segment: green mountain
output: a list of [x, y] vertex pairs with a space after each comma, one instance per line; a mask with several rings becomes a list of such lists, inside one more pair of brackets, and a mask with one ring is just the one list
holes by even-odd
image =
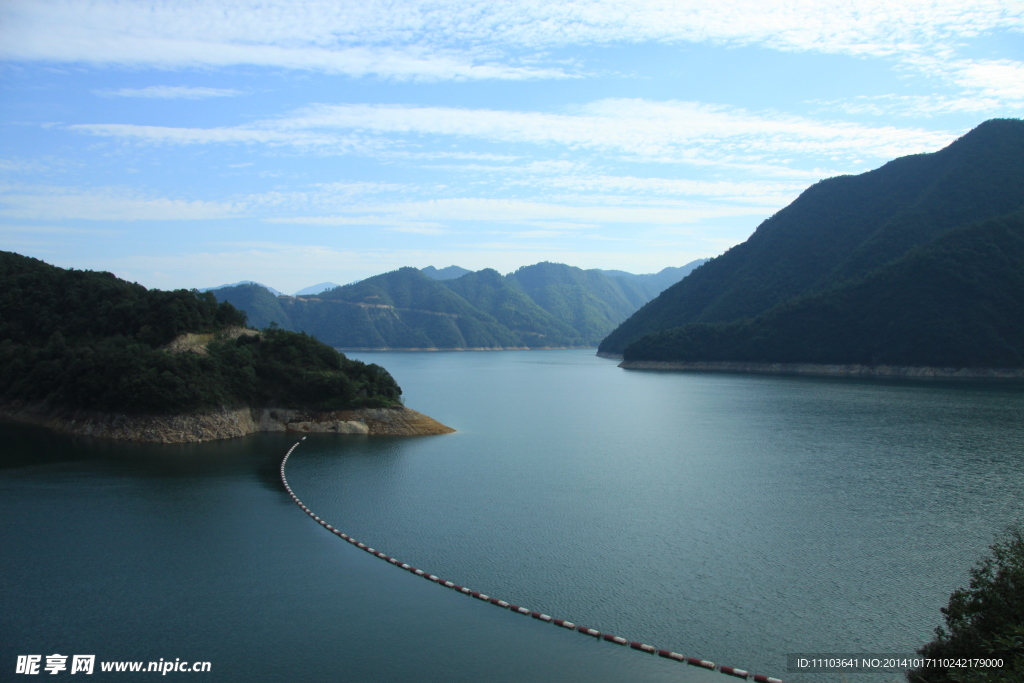
[[791, 299], [758, 317], [727, 323], [692, 323], [649, 335], [625, 347], [625, 360], [732, 361], [956, 367], [1024, 367], [1024, 212], [949, 231], [929, 244], [915, 248], [898, 260], [837, 286]]
[[798, 199], [761, 224], [748, 240], [704, 265], [636, 312], [601, 343], [599, 353], [617, 354], [643, 336], [690, 323], [727, 322], [756, 317], [796, 297], [836, 287], [849, 280], [864, 277], [874, 269], [889, 264], [955, 227], [1013, 213], [1024, 208], [1024, 121], [1005, 119], [985, 122], [941, 151], [899, 158], [875, 170], [856, 176], [844, 176], [821, 181], [802, 193]]
[[438, 269], [432, 266], [421, 269], [422, 272], [429, 277], [436, 280], [448, 280], [458, 278], [473, 271], [457, 266], [453, 265], [442, 269]]
[[211, 290], [219, 301], [225, 301], [230, 303], [236, 308], [246, 313], [248, 325], [258, 329], [263, 329], [274, 323], [284, 329], [295, 329], [290, 318], [281, 303], [282, 299], [270, 291], [264, 286], [254, 283], [227, 286]]
[[446, 349], [592, 346], [642, 304], [656, 294], [657, 281], [647, 277], [669, 278], [690, 266], [666, 270], [656, 276], [640, 276], [624, 273], [611, 277], [597, 270], [587, 271], [561, 264], [544, 263], [525, 267], [506, 277], [491, 269], [465, 273], [455, 278], [437, 279], [424, 269], [404, 268], [312, 296], [276, 297], [245, 284], [213, 291], [216, 296], [247, 312], [254, 326], [267, 326], [273, 322], [285, 329], [304, 331], [337, 348], [442, 348]]
[[[149, 290], [106, 273], [62, 269], [12, 252], [0, 252], [0, 403], [44, 403], [53, 409], [79, 409], [133, 413], [180, 413], [210, 408], [271, 406], [328, 410], [361, 407], [384, 407], [398, 403], [401, 391], [389, 374], [380, 367], [351, 360], [307, 335], [271, 329], [259, 334], [245, 332], [246, 315], [228, 303], [218, 303], [212, 292]], [[184, 340], [187, 351], [174, 346]]]
[[[398, 348], [493, 348], [519, 345], [519, 339], [492, 316], [475, 308], [441, 281], [430, 278], [415, 268], [408, 267], [324, 292], [318, 298], [329, 307], [330, 313], [319, 311], [313, 316], [293, 316], [293, 320], [305, 330], [333, 346], [341, 347]], [[310, 299], [304, 303], [307, 310], [317, 305]]]
[[586, 346], [588, 341], [571, 325], [557, 318], [533, 301], [513, 278], [505, 278], [493, 269], [484, 269], [444, 282], [448, 287], [477, 309], [488, 312], [501, 324], [517, 335], [525, 346]]
[[508, 276], [540, 307], [557, 319], [566, 323], [576, 330], [585, 339], [596, 341], [648, 300], [642, 288], [631, 281], [620, 278], [611, 278], [598, 270], [584, 270], [562, 264], [543, 262], [530, 266], [523, 267]]

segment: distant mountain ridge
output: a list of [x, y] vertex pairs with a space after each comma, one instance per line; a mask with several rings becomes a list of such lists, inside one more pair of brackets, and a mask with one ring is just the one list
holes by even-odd
[[330, 282], [323, 282], [302, 289], [296, 292], [294, 296], [315, 295], [327, 290], [341, 286], [336, 283]]
[[273, 288], [258, 282], [249, 280], [245, 280], [230, 284], [222, 285], [214, 287], [201, 288], [197, 290], [202, 293], [243, 285], [255, 285], [264, 288], [276, 296], [284, 296], [284, 294]]
[[699, 259], [680, 267], [667, 267], [657, 273], [649, 274], [634, 274], [618, 270], [602, 270], [603, 273], [611, 277], [625, 278], [632, 281], [638, 285], [648, 294], [648, 299], [653, 298], [670, 286], [674, 284], [698, 267], [711, 260], [709, 259]]
[[599, 354], [622, 354], [627, 361], [729, 362], [862, 364], [1024, 366], [1024, 280], [1024, 218], [1024, 121], [1005, 119], [985, 122], [941, 151], [899, 158], [865, 174], [822, 180], [761, 225], [747, 241], [716, 258], [641, 308], [601, 343]]
[[439, 280], [445, 280], [454, 279], [473, 272], [467, 269], [454, 265], [442, 269], [438, 269], [433, 266], [429, 266], [419, 270], [432, 279]]
[[[314, 296], [276, 297], [266, 289], [248, 283], [213, 291], [219, 300], [227, 301], [246, 312], [250, 324], [261, 329], [275, 323], [283, 329], [306, 332], [339, 349], [465, 349], [575, 347], [595, 346], [600, 339], [657, 292], [658, 276], [608, 275], [598, 270], [587, 271], [562, 264], [542, 263], [524, 267], [506, 276], [491, 269], [468, 271], [455, 278], [435, 278], [426, 269], [404, 268], [324, 291]], [[702, 263], [703, 259], [679, 268], [666, 269], [660, 277], [682, 277]], [[454, 272], [454, 265], [434, 273]]]

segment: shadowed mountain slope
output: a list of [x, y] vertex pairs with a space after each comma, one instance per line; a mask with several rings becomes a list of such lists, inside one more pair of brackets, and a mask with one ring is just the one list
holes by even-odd
[[930, 243], [947, 230], [968, 223], [1009, 214], [1024, 208], [1024, 121], [1003, 119], [985, 122], [944, 149], [934, 153], [902, 157], [864, 174], [825, 179], [802, 193], [793, 203], [762, 223], [748, 240], [715, 258], [641, 308], [602, 342], [598, 351], [611, 354], [621, 353], [628, 344], [648, 334], [694, 322], [725, 322], [754, 317], [794, 297], [835, 286], [905, 256], [912, 248]]
[[1024, 212], [947, 232], [926, 246], [915, 248], [898, 260], [836, 287], [797, 297], [756, 318], [726, 323], [692, 323], [645, 336], [625, 348], [625, 360], [718, 361], [1008, 368], [1024, 366]]

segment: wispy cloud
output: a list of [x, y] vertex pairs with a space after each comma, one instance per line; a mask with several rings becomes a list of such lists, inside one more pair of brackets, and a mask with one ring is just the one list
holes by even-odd
[[63, 226], [41, 225], [7, 224], [0, 223], [0, 233], [9, 234], [42, 235], [72, 235], [95, 236], [110, 236], [122, 234], [122, 230], [102, 228], [84, 228]]
[[1003, 59], [1001, 60], [954, 60], [936, 65], [935, 71], [960, 88], [962, 101], [972, 100], [978, 105], [984, 105], [986, 109], [977, 109], [993, 111], [1003, 108], [1015, 108], [1019, 112], [1024, 105], [1024, 62]]
[[286, 116], [245, 127], [215, 128], [179, 128], [122, 124], [78, 124], [68, 128], [95, 135], [178, 144], [237, 143], [299, 146], [341, 152], [384, 150], [395, 136], [437, 136], [471, 138], [496, 143], [525, 143], [614, 152], [636, 160], [746, 168], [755, 172], [769, 172], [772, 164], [784, 172], [788, 159], [797, 155], [857, 162], [863, 159], [885, 159], [936, 149], [949, 143], [957, 134], [919, 129], [820, 121], [772, 112], [753, 112], [733, 107], [681, 101], [656, 101], [623, 98], [598, 100], [567, 113], [509, 111], [432, 106], [360, 105], [315, 105]]
[[[500, 79], [509, 80], [566, 78], [573, 76], [559, 67], [521, 66], [483, 58], [465, 51], [446, 49], [426, 49], [414, 46], [342, 45], [334, 44], [329, 47], [308, 44], [308, 38], [295, 39], [275, 33], [275, 25], [254, 25], [252, 21], [240, 21], [253, 33], [239, 36], [236, 28], [217, 23], [217, 16], [205, 31], [191, 23], [202, 20], [203, 11], [191, 5], [182, 13], [169, 12], [168, 21], [173, 30], [144, 21], [138, 26], [125, 27], [120, 21], [103, 26], [88, 20], [85, 25], [71, 25], [67, 20], [84, 8], [61, 2], [62, 13], [34, 12], [23, 6], [8, 8], [6, 22], [0, 21], [0, 58], [19, 61], [65, 62], [167, 68], [248, 65], [314, 71], [359, 77], [368, 76], [417, 81]], [[108, 8], [97, 5], [91, 9], [99, 16]], [[119, 8], [132, 15], [132, 5]], [[291, 12], [295, 5], [277, 9]], [[184, 32], [176, 33], [172, 28], [184, 28]]]
[[625, 193], [629, 196], [649, 198], [653, 196], [680, 198], [690, 198], [694, 197], [771, 205], [788, 202], [806, 187], [806, 181], [715, 181], [671, 178], [598, 175], [584, 175], [580, 174], [530, 179], [512, 183], [576, 193], [596, 193], [607, 199], [617, 193]]
[[120, 97], [166, 99], [202, 99], [216, 97], [233, 97], [241, 94], [239, 90], [204, 87], [172, 86], [150, 86], [143, 88], [123, 88], [115, 90], [95, 90], [94, 94], [107, 97]]
[[[568, 0], [544, 2], [456, 0], [452, 2], [368, 0], [360, 3], [296, 3], [285, 0], [212, 0], [202, 3], [173, 3], [69, 0], [44, 4], [33, 0], [8, 0], [0, 17], [0, 57], [19, 60], [182, 66], [250, 64], [394, 78], [451, 79], [565, 77], [559, 66], [536, 67], [536, 57], [554, 46], [644, 42], [709, 43], [725, 45], [759, 45], [778, 50], [890, 57], [919, 54], [942, 55], [966, 38], [995, 30], [1024, 30], [1024, 10], [1019, 3], [1002, 0], [866, 0], [844, 3], [821, 0], [789, 0], [785, 2], [723, 2], [719, 0]], [[515, 58], [524, 52], [533, 53], [530, 60]]]
[[140, 220], [203, 220], [233, 217], [242, 213], [239, 206], [229, 203], [145, 196], [135, 191], [116, 188], [85, 189], [47, 186], [0, 186], [0, 216], [23, 220], [66, 220], [70, 219], [127, 221]]
[[418, 201], [398, 202], [353, 206], [348, 211], [331, 216], [319, 216], [272, 218], [267, 221], [282, 223], [305, 223], [317, 225], [378, 225], [435, 227], [456, 223], [472, 222], [475, 226], [521, 224], [536, 226], [549, 222], [554, 228], [568, 223], [578, 225], [636, 224], [651, 225], [687, 225], [714, 217], [762, 215], [774, 211], [774, 206], [719, 205], [694, 202], [663, 205], [651, 204], [640, 206], [578, 205], [536, 201], [464, 197]]
[[914, 66], [934, 78], [945, 81], [955, 87], [949, 92], [924, 95], [898, 95], [894, 94], [861, 96], [838, 100], [816, 101], [811, 103], [820, 105], [820, 111], [839, 111], [852, 114], [887, 115], [926, 117], [940, 114], [997, 112], [1024, 108], [1024, 62], [1005, 59], [999, 60], [945, 60], [930, 57], [913, 59]]
[[398, 217], [383, 215], [329, 215], [327, 216], [296, 216], [267, 218], [263, 220], [268, 223], [325, 226], [378, 226], [423, 234], [440, 234], [448, 232], [440, 222], [411, 221]]

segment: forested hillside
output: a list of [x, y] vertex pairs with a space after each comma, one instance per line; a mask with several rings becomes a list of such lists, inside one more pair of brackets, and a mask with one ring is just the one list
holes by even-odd
[[[270, 329], [260, 334], [238, 334], [246, 322], [245, 314], [227, 302], [218, 303], [213, 294], [187, 290], [161, 291], [126, 282], [108, 273], [62, 269], [10, 252], [0, 252], [0, 399], [4, 402], [46, 402], [50, 407], [136, 413], [177, 413], [207, 408], [274, 406], [325, 409], [389, 406], [399, 401], [401, 390], [388, 373], [377, 366], [352, 361], [308, 335]], [[166, 347], [183, 334], [205, 335], [191, 351], [175, 352]]]
[[257, 329], [263, 329], [274, 323], [285, 330], [292, 330], [293, 326], [289, 316], [281, 304], [282, 299], [263, 286], [253, 283], [228, 286], [210, 291], [220, 301], [229, 302], [236, 308], [245, 313], [248, 325]]
[[728, 323], [693, 323], [646, 336], [626, 347], [625, 360], [705, 361], [731, 361], [957, 367], [1024, 367], [1024, 214], [1020, 213], [953, 231], [860, 279], [788, 301], [756, 318]]
[[832, 288], [905, 256], [913, 248], [929, 244], [945, 232], [962, 225], [1010, 214], [1024, 208], [1024, 122], [1014, 119], [988, 120], [941, 151], [899, 158], [869, 173], [823, 180], [802, 193], [798, 199], [761, 224], [748, 240], [714, 259], [640, 309], [600, 343], [599, 352], [616, 354], [643, 336], [690, 323], [723, 323], [756, 317], [793, 298]]
[[698, 262], [676, 269], [668, 269], [654, 276], [638, 276], [623, 272], [610, 276], [598, 270], [584, 270], [562, 264], [542, 263], [525, 267], [505, 277], [491, 269], [472, 272], [453, 266], [441, 270], [404, 268], [308, 297], [274, 297], [245, 285], [213, 291], [220, 300], [229, 301], [249, 314], [251, 323], [260, 328], [273, 322], [285, 329], [302, 330], [337, 348], [452, 349], [485, 348], [526, 348], [592, 346], [658, 291], [658, 284], [687, 274]]

